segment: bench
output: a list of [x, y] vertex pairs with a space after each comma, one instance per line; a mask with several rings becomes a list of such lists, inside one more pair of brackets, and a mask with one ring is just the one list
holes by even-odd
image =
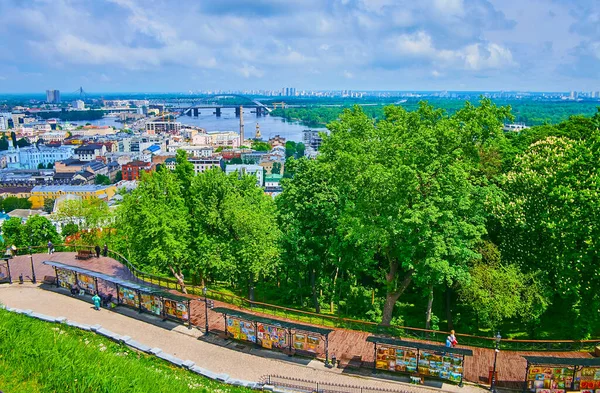
[[56, 285], [56, 277], [54, 276], [44, 276], [43, 283], [46, 284], [52, 285]]
[[76, 255], [75, 258], [77, 259], [86, 260], [92, 258], [94, 254], [93, 253], [92, 251], [86, 250], [78, 250]]

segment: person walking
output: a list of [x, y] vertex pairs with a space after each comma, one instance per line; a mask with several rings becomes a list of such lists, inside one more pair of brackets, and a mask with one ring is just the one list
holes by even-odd
[[107, 257], [108, 253], [108, 247], [106, 243], [105, 242], [103, 249], [103, 256], [106, 257]]
[[48, 254], [53, 254], [54, 250], [53, 243], [50, 241], [49, 240], [47, 244], [48, 250]]
[[101, 246], [97, 245], [95, 246], [95, 250], [97, 258], [101, 257], [100, 256], [100, 247]]
[[92, 298], [92, 299], [94, 303], [94, 308], [95, 310], [99, 310], [100, 308], [101, 299], [96, 291], [94, 295]]

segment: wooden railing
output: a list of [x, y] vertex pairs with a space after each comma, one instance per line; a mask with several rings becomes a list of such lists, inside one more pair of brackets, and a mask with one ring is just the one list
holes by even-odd
[[[378, 335], [398, 337], [444, 343], [449, 333], [447, 332], [395, 325], [385, 326], [372, 322], [322, 314], [254, 301], [238, 296], [214, 290], [206, 287], [206, 296], [211, 299], [216, 300], [244, 309], [297, 322], [326, 327], [363, 331]], [[501, 348], [506, 350], [525, 351], [590, 351], [600, 345], [600, 339], [586, 340], [536, 340], [502, 339]], [[123, 264], [136, 282], [154, 285], [167, 289], [171, 289], [181, 291], [181, 286], [176, 279], [161, 276], [144, 272], [138, 269], [123, 255], [109, 249], [109, 256]], [[467, 346], [489, 348], [495, 348], [495, 339], [491, 337], [478, 336], [458, 333], [458, 340], [461, 346]], [[188, 293], [197, 296], [203, 296], [203, 287], [195, 285], [190, 281], [184, 281]], [[80, 249], [94, 250], [92, 246], [55, 245], [55, 251], [76, 251]], [[17, 255], [29, 254], [29, 247], [17, 249]], [[34, 246], [30, 250], [45, 250], [46, 246]]]

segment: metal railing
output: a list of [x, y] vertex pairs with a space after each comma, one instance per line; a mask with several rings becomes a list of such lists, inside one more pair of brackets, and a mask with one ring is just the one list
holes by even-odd
[[340, 384], [328, 382], [320, 382], [276, 375], [268, 375], [261, 378], [263, 384], [294, 391], [309, 393], [410, 393], [405, 390], [400, 390], [361, 386]]
[[[444, 343], [449, 332], [394, 325], [385, 326], [372, 322], [339, 317], [332, 315], [320, 314], [251, 300], [235, 295], [214, 290], [207, 288], [206, 297], [247, 310], [297, 322], [326, 327], [361, 331], [379, 335]], [[586, 340], [536, 340], [502, 339], [501, 347], [505, 350], [526, 351], [590, 351], [600, 344], [600, 339]], [[142, 283], [154, 285], [167, 289], [182, 291], [181, 284], [175, 279], [148, 273], [138, 269], [124, 256], [116, 251], [108, 250], [109, 256], [121, 263], [138, 283]], [[468, 346], [494, 349], [495, 345], [495, 338], [456, 333], [460, 346]], [[184, 282], [188, 294], [199, 296], [204, 296], [203, 287], [199, 286], [188, 280]], [[78, 246], [61, 244], [54, 247], [56, 251], [94, 250], [93, 246]], [[29, 246], [17, 249], [17, 255], [29, 254]], [[32, 250], [45, 250], [46, 246], [33, 246]]]

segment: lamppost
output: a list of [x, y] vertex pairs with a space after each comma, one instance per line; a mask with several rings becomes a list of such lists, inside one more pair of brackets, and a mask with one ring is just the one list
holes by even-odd
[[502, 338], [499, 331], [495, 337], [495, 343], [496, 343], [494, 355], [494, 361], [492, 374], [491, 379], [491, 384], [490, 391], [494, 393], [496, 393], [496, 372], [497, 356], [499, 352], [499, 346]]
[[32, 253], [32, 246], [31, 246], [33, 239], [33, 234], [31, 234], [30, 237], [30, 244], [28, 248], [29, 248], [30, 259], [32, 274], [32, 283], [36, 284], [36, 277], [35, 273], [33, 260]]
[[203, 334], [207, 335], [209, 334], [209, 330], [208, 313], [208, 308], [207, 293], [207, 289], [205, 285], [202, 290], [204, 296], [205, 306], [205, 333]]

